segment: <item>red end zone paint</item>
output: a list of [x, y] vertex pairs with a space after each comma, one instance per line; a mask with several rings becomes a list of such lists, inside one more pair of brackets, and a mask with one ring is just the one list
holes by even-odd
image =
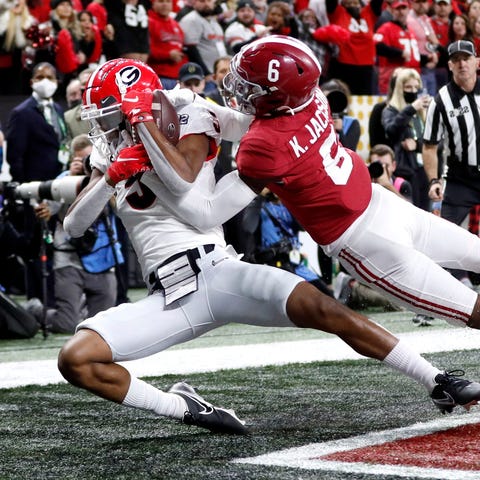
[[480, 470], [480, 423], [469, 425], [464, 425], [446, 430], [433, 433], [356, 449], [339, 452], [314, 458], [321, 460], [355, 463], [358, 462], [375, 464], [413, 466], [427, 468], [470, 470], [476, 471]]

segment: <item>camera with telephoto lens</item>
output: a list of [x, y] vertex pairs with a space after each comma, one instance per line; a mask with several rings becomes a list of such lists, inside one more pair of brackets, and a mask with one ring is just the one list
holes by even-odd
[[348, 106], [348, 100], [347, 96], [343, 91], [339, 90], [332, 90], [325, 95], [328, 101], [333, 119], [342, 118]]
[[368, 165], [368, 168], [371, 179], [376, 179], [380, 177], [384, 172], [384, 168], [383, 164], [379, 161], [374, 161]]
[[78, 176], [67, 176], [58, 179], [43, 181], [33, 181], [20, 184], [17, 182], [7, 182], [0, 186], [0, 192], [3, 196], [5, 200], [23, 200], [27, 199], [64, 201], [71, 204], [75, 199], [80, 191], [85, 187], [89, 180], [87, 176], [80, 175]]

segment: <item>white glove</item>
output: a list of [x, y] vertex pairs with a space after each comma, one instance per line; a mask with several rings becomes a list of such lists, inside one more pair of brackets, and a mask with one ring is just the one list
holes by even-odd
[[177, 84], [173, 89], [169, 90], [163, 90], [169, 100], [175, 108], [190, 104], [195, 101], [196, 94], [191, 90], [186, 88], [182, 88]]

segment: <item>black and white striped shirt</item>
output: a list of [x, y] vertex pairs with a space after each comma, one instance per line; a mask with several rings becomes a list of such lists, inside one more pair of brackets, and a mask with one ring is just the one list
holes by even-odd
[[445, 156], [447, 167], [447, 179], [455, 179], [467, 184], [480, 191], [480, 80], [477, 80], [474, 92], [466, 93], [452, 81], [440, 89], [438, 93], [429, 105], [423, 137], [424, 143], [434, 145], [439, 144], [444, 138]]

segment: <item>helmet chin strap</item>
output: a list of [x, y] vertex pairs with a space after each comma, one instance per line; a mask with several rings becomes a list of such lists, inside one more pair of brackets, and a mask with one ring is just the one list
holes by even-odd
[[306, 108], [313, 100], [314, 99], [314, 95], [312, 95], [308, 100], [301, 105], [292, 109], [291, 107], [287, 106], [283, 106], [276, 109], [274, 113], [281, 112], [285, 112], [291, 115], [294, 115], [299, 112]]

